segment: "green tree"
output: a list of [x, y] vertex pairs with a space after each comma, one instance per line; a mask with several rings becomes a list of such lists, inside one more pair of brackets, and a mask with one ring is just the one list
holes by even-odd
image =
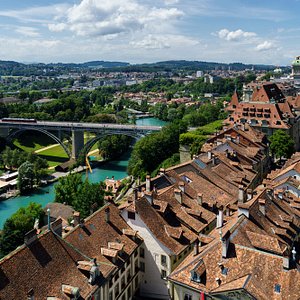
[[93, 211], [99, 208], [103, 205], [104, 201], [104, 197], [105, 191], [103, 182], [99, 184], [95, 183], [89, 183], [87, 179], [83, 182], [80, 174], [72, 174], [67, 176], [60, 179], [58, 184], [55, 187], [55, 202], [64, 203], [72, 206], [76, 210], [80, 212], [82, 217], [87, 217]]
[[18, 178], [17, 180], [18, 184], [18, 188], [21, 194], [24, 194], [32, 190], [34, 185], [35, 178], [34, 169], [34, 165], [31, 163], [27, 161], [26, 161], [19, 167], [18, 172]]
[[281, 130], [276, 130], [273, 134], [273, 135], [269, 137], [270, 143], [270, 150], [273, 156], [274, 156], [280, 159], [280, 161], [283, 157], [287, 158], [290, 158], [291, 156], [295, 151], [295, 145], [293, 140], [285, 131]]
[[41, 225], [44, 213], [42, 208], [40, 204], [31, 203], [26, 207], [22, 207], [8, 219], [5, 221], [3, 229], [0, 239], [0, 250], [2, 254], [6, 255], [17, 247], [23, 244], [25, 234], [33, 228], [36, 219], [38, 219]]

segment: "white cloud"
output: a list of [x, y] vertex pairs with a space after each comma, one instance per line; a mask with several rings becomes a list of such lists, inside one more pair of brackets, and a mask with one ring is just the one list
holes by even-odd
[[37, 29], [32, 27], [20, 26], [15, 29], [15, 32], [27, 37], [36, 37], [40, 36], [40, 34]]
[[136, 0], [129, 0], [125, 1], [121, 0], [104, 0], [100, 1], [94, 0], [81, 0], [80, 4], [76, 4], [69, 8], [64, 16], [61, 15], [56, 18], [57, 23], [53, 22], [48, 25], [49, 31], [59, 31], [67, 29], [79, 36], [97, 36], [114, 35], [124, 33], [129, 33], [153, 27], [160, 23], [163, 27], [163, 23], [169, 23], [183, 16], [183, 12], [175, 8], [159, 8], [140, 3]]
[[276, 48], [274, 47], [276, 46], [272, 43], [274, 42], [267, 41], [265, 41], [257, 45], [255, 49], [258, 51], [266, 51], [272, 49]]
[[53, 24], [48, 24], [48, 29], [53, 32], [60, 32], [66, 29], [66, 25], [63, 23], [51, 23]]
[[256, 33], [252, 32], [247, 32], [240, 29], [239, 29], [235, 31], [230, 31], [227, 29], [221, 29], [221, 30], [217, 32], [218, 37], [225, 40], [230, 41], [239, 41], [244, 40], [250, 38], [252, 38], [256, 36]]
[[167, 5], [173, 5], [179, 3], [179, 0], [166, 0], [163, 2]]
[[182, 35], [164, 34], [154, 35], [150, 34], [140, 39], [142, 40], [135, 40], [129, 43], [135, 48], [150, 49], [156, 49], [177, 48], [188, 47], [195, 46], [200, 44], [200, 41]]

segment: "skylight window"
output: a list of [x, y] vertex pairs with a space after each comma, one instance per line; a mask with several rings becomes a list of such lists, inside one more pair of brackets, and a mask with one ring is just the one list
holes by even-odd
[[221, 274], [226, 276], [228, 273], [228, 268], [224, 267], [223, 267], [221, 271]]

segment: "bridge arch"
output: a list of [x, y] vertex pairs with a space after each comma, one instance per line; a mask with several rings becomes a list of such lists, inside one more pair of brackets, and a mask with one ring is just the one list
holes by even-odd
[[61, 145], [64, 150], [70, 159], [71, 157], [71, 153], [67, 146], [56, 136], [48, 131], [40, 128], [36, 128], [32, 127], [34, 128], [24, 128], [14, 131], [7, 136], [7, 141], [12, 142], [13, 139], [17, 137], [23, 132], [27, 131], [31, 130], [29, 131], [35, 130], [33, 131], [38, 131], [48, 136], [54, 140], [56, 142]]
[[107, 137], [105, 136], [120, 135], [125, 135], [133, 138], [137, 141], [146, 135], [130, 132], [105, 132], [103, 133], [97, 134], [96, 137], [93, 138], [86, 143], [80, 153], [85, 157], [90, 151], [95, 144], [97, 142], [102, 138]]

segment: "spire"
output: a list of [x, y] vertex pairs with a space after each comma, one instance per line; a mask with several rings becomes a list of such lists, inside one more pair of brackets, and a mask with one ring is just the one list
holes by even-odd
[[235, 89], [234, 93], [231, 98], [231, 105], [233, 105], [237, 106], [239, 102], [239, 98], [238, 96], [237, 89]]

